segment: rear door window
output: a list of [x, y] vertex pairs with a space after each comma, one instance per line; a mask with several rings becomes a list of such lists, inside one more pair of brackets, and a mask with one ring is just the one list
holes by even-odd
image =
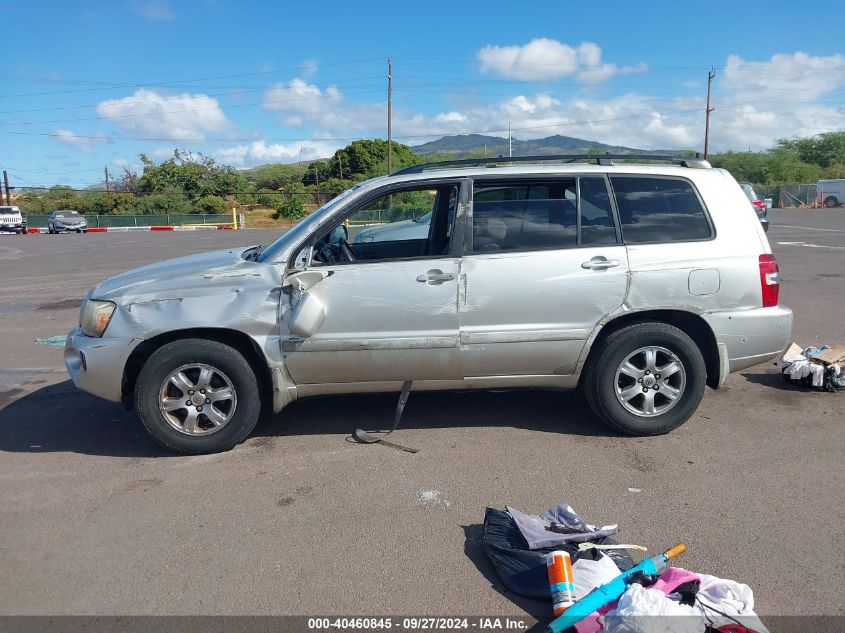
[[700, 200], [692, 186], [687, 180], [676, 178], [637, 176], [611, 176], [610, 180], [615, 197], [621, 225], [623, 240], [627, 243], [652, 243], [703, 240], [713, 237], [712, 229]]
[[577, 245], [576, 185], [575, 179], [563, 179], [551, 182], [533, 182], [511, 183], [480, 181], [474, 182], [473, 199], [473, 253], [483, 253], [570, 248]]

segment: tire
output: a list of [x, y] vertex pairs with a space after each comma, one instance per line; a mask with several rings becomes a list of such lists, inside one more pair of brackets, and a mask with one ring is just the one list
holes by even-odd
[[[195, 455], [221, 452], [229, 450], [246, 439], [257, 423], [261, 409], [261, 403], [257, 379], [251, 366], [241, 353], [226, 344], [204, 339], [183, 339], [166, 344], [152, 354], [141, 369], [135, 388], [135, 405], [142, 425], [159, 444], [178, 453]], [[213, 369], [207, 392], [199, 393], [202, 382], [201, 369], [195, 365]], [[174, 408], [170, 413], [163, 411], [160, 401]], [[223, 399], [207, 405], [215, 392]], [[176, 376], [173, 382], [168, 378], [180, 370], [183, 377]], [[190, 415], [196, 422], [196, 426], [191, 433]], [[188, 398], [198, 398], [189, 406], [181, 406], [188, 402]], [[196, 386], [189, 396], [188, 389], [178, 386]], [[226, 388], [231, 391], [232, 397], [224, 397]], [[216, 425], [208, 415], [217, 418]]]
[[839, 200], [834, 196], [829, 196], [824, 200], [824, 204], [826, 208], [834, 208], [839, 206]]
[[51, 234], [55, 234], [56, 232], [52, 225], [48, 225], [48, 233]]
[[[612, 428], [627, 435], [644, 436], [665, 434], [681, 425], [690, 418], [700, 404], [706, 383], [706, 368], [701, 350], [685, 332], [671, 325], [655, 322], [643, 322], [626, 326], [612, 333], [600, 342], [586, 369], [582, 391], [594, 413]], [[656, 350], [653, 365], [657, 370], [647, 370], [648, 349]], [[660, 368], [674, 372], [668, 376], [659, 374]], [[648, 414], [648, 398], [653, 404], [653, 410]], [[626, 360], [630, 360], [630, 366], [621, 367]], [[647, 390], [644, 396], [640, 384]], [[677, 370], [670, 362], [680, 366]], [[631, 398], [624, 404], [624, 398]]]

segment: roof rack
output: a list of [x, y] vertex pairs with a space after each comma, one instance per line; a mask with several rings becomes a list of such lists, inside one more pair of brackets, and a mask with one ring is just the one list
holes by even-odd
[[419, 164], [397, 171], [392, 175], [401, 175], [422, 173], [429, 170], [446, 168], [451, 167], [496, 165], [511, 163], [558, 161], [569, 163], [586, 160], [595, 161], [597, 165], [614, 166], [613, 160], [644, 160], [658, 162], [676, 163], [683, 167], [694, 168], [711, 168], [710, 162], [698, 157], [669, 156], [644, 154], [555, 154], [549, 155], [507, 157], [460, 159]]

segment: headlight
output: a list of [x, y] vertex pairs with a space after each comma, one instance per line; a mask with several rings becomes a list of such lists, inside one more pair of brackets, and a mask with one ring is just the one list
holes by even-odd
[[80, 327], [85, 335], [91, 337], [101, 337], [105, 331], [115, 310], [115, 304], [109, 301], [102, 301], [87, 299], [83, 302], [80, 314]]

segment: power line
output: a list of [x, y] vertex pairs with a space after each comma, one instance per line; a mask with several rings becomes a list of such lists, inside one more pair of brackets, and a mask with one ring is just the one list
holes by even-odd
[[[72, 83], [102, 83], [102, 87], [71, 90], [30, 93], [6, 94], [0, 96], [1, 97], [38, 96], [50, 94], [63, 94], [75, 92], [82, 92], [122, 87], [143, 87], [156, 86], [163, 87], [186, 84], [193, 82], [211, 81], [221, 79], [226, 79], [250, 76], [258, 76], [298, 70], [307, 70], [312, 69], [313, 65], [306, 64], [298, 66], [272, 70], [233, 74], [210, 77], [168, 81], [136, 83], [115, 82], [111, 83], [88, 80], [57, 80]], [[323, 68], [364, 63], [374, 61], [381, 58], [365, 58], [338, 62], [319, 64], [319, 68]], [[41, 79], [45, 81], [54, 81], [51, 79]]]
[[[0, 111], [0, 114], [6, 114], [25, 113], [89, 108], [101, 105], [103, 101], [95, 103], [67, 106], [56, 106], [44, 108], [28, 108], [13, 110]], [[265, 86], [247, 89], [231, 87], [222, 92], [200, 95], [208, 97], [231, 96], [233, 91], [237, 94], [266, 91], [278, 89], [290, 89], [290, 85], [283, 87], [278, 85]], [[332, 86], [342, 86], [361, 81], [376, 79], [382, 79], [381, 75], [370, 76], [347, 79], [336, 81], [330, 81], [307, 85], [310, 87], [325, 88]], [[153, 99], [130, 101], [120, 100], [122, 105], [135, 105], [153, 103], [159, 103], [163, 100], [175, 98], [180, 95], [162, 95], [162, 99]]]

